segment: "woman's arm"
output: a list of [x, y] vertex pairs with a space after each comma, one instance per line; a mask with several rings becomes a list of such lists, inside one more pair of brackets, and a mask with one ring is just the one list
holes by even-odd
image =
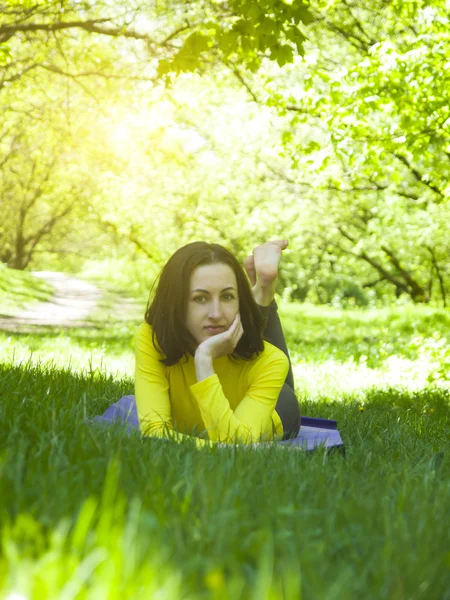
[[195, 363], [197, 382], [201, 381], [215, 374], [213, 364], [213, 360], [211, 356], [207, 354], [196, 353], [195, 358]]
[[197, 402], [210, 439], [215, 442], [240, 443], [251, 443], [274, 439], [272, 420], [274, 410], [288, 371], [289, 365], [288, 359], [281, 351], [267, 343], [264, 352], [249, 371], [249, 387], [247, 393], [234, 412], [224, 393], [220, 381], [210, 364], [200, 365], [200, 371], [204, 366], [206, 376], [212, 369], [212, 374], [200, 380], [190, 388]]
[[288, 358], [274, 346], [265, 346], [264, 352], [252, 368], [249, 375], [249, 390], [234, 413], [225, 395], [219, 379], [214, 370], [213, 360], [232, 353], [243, 333], [239, 312], [229, 329], [222, 333], [211, 337], [199, 344], [195, 354], [195, 360], [197, 383], [191, 386], [191, 391], [195, 397], [211, 441], [220, 442], [232, 442], [251, 443], [274, 439], [272, 418], [278, 397], [285, 380], [289, 366]]
[[154, 347], [152, 341], [152, 330], [148, 324], [144, 324], [139, 327], [136, 337], [136, 354], [135, 387], [136, 402], [141, 435], [181, 442], [187, 440], [194, 440], [198, 448], [212, 445], [210, 441], [177, 432], [173, 429], [169, 392], [169, 386], [166, 374], [166, 368], [160, 361], [161, 356]]

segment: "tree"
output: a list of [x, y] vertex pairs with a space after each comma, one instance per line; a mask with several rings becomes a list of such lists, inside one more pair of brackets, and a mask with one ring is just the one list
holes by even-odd
[[[297, 249], [284, 262], [283, 282], [295, 298], [328, 301], [345, 298], [364, 304], [369, 294], [406, 296], [415, 302], [447, 301], [450, 246], [447, 237], [449, 178], [448, 84], [445, 65], [449, 62], [448, 21], [444, 1], [404, 3], [397, 0], [377, 0], [369, 5], [361, 0], [334, 1], [314, 0], [307, 11], [302, 3], [235, 1], [229, 2], [92, 4], [60, 4], [45, 2], [33, 7], [9, 3], [0, 30], [3, 39], [3, 85], [0, 95], [8, 120], [20, 119], [26, 128], [38, 128], [40, 106], [50, 101], [62, 107], [46, 122], [54, 134], [44, 140], [50, 147], [46, 160], [56, 148], [66, 160], [91, 173], [90, 194], [83, 205], [103, 230], [127, 250], [132, 246], [156, 263], [180, 244], [199, 237], [221, 240], [240, 255], [247, 251], [248, 238], [257, 241], [282, 229]], [[168, 124], [147, 129], [148, 109], [158, 105], [153, 95], [161, 79], [168, 84], [161, 101], [174, 100], [179, 104]], [[102, 122], [108, 131], [125, 127], [132, 142], [128, 148], [123, 140], [100, 142]], [[20, 186], [27, 182], [27, 152], [24, 145]], [[248, 126], [255, 113], [260, 131], [255, 136]], [[11, 138], [7, 133], [0, 154], [6, 159]], [[133, 128], [121, 124], [116, 114], [133, 121]], [[189, 150], [192, 135], [204, 146]], [[224, 114], [229, 94], [231, 119]], [[61, 179], [62, 170], [53, 172], [54, 182]], [[273, 121], [280, 137], [266, 124]], [[228, 122], [222, 130], [215, 125]]]
[[406, 294], [415, 302], [428, 302], [436, 291], [445, 305], [449, 273], [450, 246], [445, 231], [450, 191], [450, 90], [446, 66], [450, 59], [450, 45], [448, 41], [449, 16], [444, 1], [406, 3], [395, 0], [367, 3], [357, 0], [330, 3], [317, 0], [310, 7], [315, 20], [309, 31], [306, 60], [286, 69], [277, 76], [269, 73], [254, 95], [262, 97], [265, 88], [269, 103], [292, 118], [284, 136], [284, 152], [291, 158], [291, 168], [287, 178], [315, 200], [311, 210], [320, 210], [327, 227], [318, 226], [315, 230], [328, 254], [343, 261], [355, 260], [376, 275], [361, 283], [368, 287], [393, 287], [397, 295]]
[[[310, 20], [307, 3], [302, 0], [291, 4], [270, 0], [245, 0], [181, 2], [164, 1], [86, 2], [82, 4], [74, 0], [43, 0], [39, 2], [4, 0], [0, 4], [0, 89], [34, 73], [43, 70], [81, 80], [90, 76], [155, 79], [165, 74], [208, 68], [219, 61], [236, 63], [257, 70], [264, 55], [281, 64], [292, 61], [294, 50], [302, 53], [304, 37], [298, 25]], [[112, 51], [103, 43], [105, 39], [113, 41], [116, 52]], [[116, 62], [117, 53], [122, 56], [121, 65]], [[124, 63], [124, 55], [131, 52], [129, 59]]]
[[2, 215], [0, 226], [0, 260], [10, 267], [23, 270], [28, 266], [36, 252], [62, 242], [67, 236], [71, 237], [70, 230], [86, 209], [86, 201], [89, 191], [88, 178], [81, 167], [74, 161], [67, 143], [62, 148], [55, 133], [47, 126], [45, 130], [41, 124], [20, 129], [18, 121], [10, 121], [8, 129], [4, 132], [0, 142], [0, 211]]
[[[81, 187], [76, 183], [72, 189], [62, 173], [81, 157], [65, 139], [74, 135], [72, 125], [82, 112], [73, 107], [79, 102], [85, 107], [91, 100], [98, 103], [97, 110], [104, 113], [108, 95], [118, 98], [124, 94], [116, 83], [123, 80], [155, 83], [160, 78], [168, 79], [184, 71], [208, 71], [221, 61], [234, 66], [236, 61], [255, 69], [266, 54], [281, 64], [292, 57], [291, 47], [301, 51], [304, 38], [297, 25], [309, 18], [306, 4], [300, 2], [293, 6], [278, 2], [234, 0], [230, 2], [154, 2], [86, 3], [46, 0], [35, 2], [4, 0], [0, 5], [0, 96], [5, 117], [0, 133], [3, 143], [0, 149], [2, 191], [1, 204], [5, 217], [1, 233], [1, 259], [18, 268], [26, 268], [41, 245], [70, 223], [69, 217], [80, 210]], [[125, 235], [123, 224], [118, 230], [101, 209], [96, 211], [101, 215], [100, 222], [122, 239], [126, 238], [143, 251], [147, 248], [139, 238], [140, 225], [131, 222]], [[185, 206], [173, 207], [175, 231], [185, 231]], [[42, 108], [50, 101], [60, 105], [58, 118], [41, 119]], [[43, 136], [36, 148], [36, 132], [44, 126], [54, 132], [54, 136]], [[21, 134], [12, 136], [8, 122], [21, 122]], [[62, 84], [56, 83], [55, 75], [60, 76]], [[88, 99], [80, 100], [80, 90]], [[61, 192], [66, 199], [61, 204]]]
[[164, 93], [167, 105], [170, 97], [170, 112], [166, 115], [158, 111], [158, 104], [149, 110], [143, 110], [145, 99], [135, 109], [136, 113], [127, 126], [119, 129], [123, 144], [110, 144], [111, 129], [109, 123], [101, 136], [89, 145], [99, 148], [97, 173], [100, 179], [101, 198], [96, 199], [94, 207], [100, 222], [119, 238], [131, 242], [152, 261], [162, 263], [180, 245], [196, 239], [210, 239], [226, 244], [242, 259], [248, 251], [249, 240], [255, 243], [288, 228], [292, 224], [291, 199], [287, 196], [282, 182], [275, 183], [267, 178], [267, 169], [260, 159], [265, 145], [269, 150], [276, 140], [276, 133], [269, 123], [271, 109], [256, 106], [251, 114], [243, 89], [236, 88], [235, 80], [229, 76], [220, 82], [198, 77], [180, 77], [171, 90]]

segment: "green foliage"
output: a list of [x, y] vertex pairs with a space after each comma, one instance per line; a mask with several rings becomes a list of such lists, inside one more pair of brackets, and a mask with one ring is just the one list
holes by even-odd
[[9, 63], [11, 59], [11, 51], [10, 47], [6, 44], [0, 44], [0, 66], [5, 65]]
[[201, 25], [201, 29], [191, 34], [184, 40], [181, 48], [171, 60], [164, 60], [159, 63], [158, 75], [198, 70], [212, 49], [224, 62], [231, 61], [255, 72], [260, 66], [263, 58], [267, 57], [277, 62], [280, 67], [287, 63], [293, 63], [294, 51], [302, 56], [305, 36], [298, 25], [309, 23], [312, 19], [306, 1], [288, 3], [269, 0], [233, 0], [227, 3], [217, 2], [213, 4], [216, 14], [209, 15]]
[[[309, 3], [258, 1], [159, 3], [145, 10], [133, 3], [84, 5], [66, 3], [62, 18], [58, 6], [46, 1], [32, 7], [15, 2], [4, 3], [0, 28], [0, 45], [12, 55], [2, 67], [1, 92], [6, 112], [0, 136], [0, 180], [3, 222], [0, 226], [0, 253], [7, 264], [79, 269], [84, 258], [139, 254], [158, 266], [178, 247], [197, 238], [227, 244], [242, 259], [258, 243], [270, 237], [289, 237], [292, 251], [284, 261], [280, 292], [293, 299], [376, 305], [392, 302], [448, 305], [450, 269], [448, 235], [448, 85], [444, 75], [448, 61], [448, 16], [444, 1], [401, 3], [329, 2], [319, 0]], [[70, 19], [82, 24], [64, 30]], [[124, 23], [124, 10], [134, 18]], [[159, 77], [165, 80], [166, 88], [158, 87]]]
[[200, 58], [202, 53], [207, 51], [211, 44], [208, 36], [199, 32], [194, 32], [184, 41], [183, 45], [175, 56], [172, 62], [165, 60], [160, 61], [158, 67], [158, 75], [162, 76], [175, 70], [176, 73], [194, 70], [200, 66]]
[[[37, 95], [34, 100], [35, 115], [27, 118], [18, 118], [13, 112], [4, 119], [0, 145], [1, 166], [0, 171], [0, 208], [2, 215], [0, 226], [0, 259], [10, 267], [23, 270], [31, 263], [35, 254], [47, 250], [64, 250], [75, 237], [74, 224], [87, 214], [87, 199], [93, 191], [87, 165], [79, 164], [74, 159], [77, 153], [76, 131], [67, 126], [64, 114], [55, 115], [48, 101]], [[58, 137], [65, 133], [65, 141], [62, 145]], [[85, 234], [89, 227], [85, 222]]]
[[411, 346], [418, 351], [419, 356], [422, 361], [429, 363], [431, 367], [427, 378], [430, 383], [444, 386], [450, 382], [450, 346], [447, 338], [442, 336], [439, 332], [435, 332], [431, 337], [424, 338], [423, 336], [419, 336], [411, 341]]
[[330, 304], [334, 306], [344, 308], [353, 306], [357, 306], [361, 307], [368, 306], [369, 301], [365, 293], [357, 283], [344, 277], [342, 278], [339, 277], [335, 278], [329, 278], [323, 281], [318, 282], [317, 286], [311, 290], [311, 293], [307, 296], [308, 300], [322, 304]]
[[311, 7], [316, 22], [309, 28], [306, 60], [295, 65], [285, 73], [265, 76], [270, 105], [277, 106], [283, 114], [291, 114], [291, 125], [282, 138], [284, 155], [291, 158], [292, 171], [288, 175], [311, 200], [305, 229], [314, 253], [324, 252], [328, 269], [338, 262], [347, 273], [352, 262], [359, 265], [364, 284], [385, 294], [390, 286], [397, 296], [407, 295], [415, 302], [429, 302], [432, 298], [446, 306], [448, 291], [450, 250], [444, 224], [448, 219], [449, 180], [448, 83], [443, 75], [450, 57], [448, 38], [448, 12], [443, 1], [407, 3], [407, 9], [400, 3], [367, 3], [357, 0], [347, 3], [330, 3], [317, 0]]
[[[6, 83], [13, 83], [23, 75], [17, 63], [23, 62], [31, 71], [39, 67], [67, 75], [65, 61], [67, 57], [66, 50], [83, 65], [90, 63], [93, 69], [89, 74], [108, 75], [114, 70], [114, 49], [124, 56], [124, 48], [141, 57], [143, 41], [150, 56], [151, 67], [147, 70], [153, 77], [201, 69], [211, 60], [236, 61], [253, 70], [259, 67], [264, 56], [268, 56], [282, 65], [293, 60], [293, 50], [302, 54], [305, 36], [298, 27], [312, 20], [307, 1], [288, 3], [269, 0], [237, 0], [208, 3], [201, 0], [187, 4], [182, 2], [163, 2], [141, 7], [132, 2], [103, 2], [81, 6], [75, 2], [65, 3], [62, 19], [58, 5], [46, 0], [31, 7], [17, 1], [0, 3], [3, 18], [0, 22], [0, 44], [14, 40], [14, 53], [19, 60], [11, 60], [0, 88]], [[101, 54], [104, 60], [92, 61], [87, 53], [80, 53], [76, 46], [77, 40]], [[33, 64], [30, 48], [23, 45], [25, 32], [27, 45], [40, 48]], [[135, 61], [129, 60], [128, 67], [137, 74]], [[3, 65], [9, 55], [5, 45]], [[69, 32], [75, 43], [71, 42], [64, 32]], [[108, 43], [114, 47], [113, 52], [107, 50]], [[131, 18], [124, 18], [124, 9]], [[155, 24], [157, 22], [157, 35], [154, 35]], [[134, 26], [135, 21], [140, 21], [140, 26]]]
[[117, 259], [111, 258], [100, 260], [96, 260], [92, 259], [84, 262], [82, 271], [78, 274], [82, 279], [86, 279], [98, 284], [101, 289], [107, 288], [116, 294], [119, 292], [121, 297], [133, 299], [139, 298], [144, 303], [148, 297], [150, 290], [161, 270], [159, 265], [149, 263], [149, 261], [141, 257], [133, 261], [128, 257]]

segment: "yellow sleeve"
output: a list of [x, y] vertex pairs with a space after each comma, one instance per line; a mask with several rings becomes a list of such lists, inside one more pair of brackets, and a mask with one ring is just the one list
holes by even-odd
[[169, 387], [165, 365], [159, 361], [163, 357], [154, 346], [152, 340], [152, 328], [147, 324], [143, 324], [138, 329], [136, 336], [135, 391], [137, 410], [141, 434], [145, 436], [167, 439], [179, 442], [187, 440], [195, 440], [195, 445], [199, 448], [212, 445], [210, 441], [177, 432], [173, 429], [169, 392]]
[[249, 375], [249, 388], [247, 393], [233, 413], [228, 400], [225, 396], [218, 376], [215, 374], [195, 384], [190, 388], [198, 403], [202, 417], [211, 440], [215, 442], [242, 443], [251, 443], [274, 440], [274, 433], [272, 423], [272, 417], [278, 397], [286, 378], [289, 367], [289, 361], [283, 352], [270, 346], [271, 351], [266, 351], [250, 370]]

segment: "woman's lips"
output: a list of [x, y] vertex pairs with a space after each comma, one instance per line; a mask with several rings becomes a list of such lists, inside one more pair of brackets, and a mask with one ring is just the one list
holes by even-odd
[[225, 327], [205, 327], [205, 329], [209, 332], [213, 333], [217, 333], [225, 330]]

